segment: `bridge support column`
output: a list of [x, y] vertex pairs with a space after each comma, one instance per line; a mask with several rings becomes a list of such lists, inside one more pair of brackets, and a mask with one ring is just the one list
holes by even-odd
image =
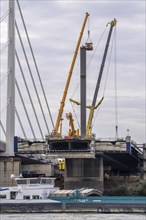
[[143, 178], [146, 182], [146, 143], [144, 144], [143, 145]]
[[7, 108], [7, 114], [6, 119], [7, 117], [6, 124], [6, 149], [5, 156], [14, 156], [14, 143], [15, 125], [15, 1], [9, 1], [9, 8], [10, 12], [9, 13], [8, 32], [9, 43], [8, 50], [8, 70], [9, 72], [7, 82], [7, 103], [8, 101]]
[[14, 179], [11, 179], [11, 174], [14, 174], [15, 176], [19, 176], [20, 172], [20, 168], [21, 162], [19, 158], [7, 157], [1, 157], [0, 160], [0, 184], [1, 188], [2, 186], [6, 187], [15, 185], [15, 183]]
[[69, 189], [84, 188], [84, 187], [88, 188], [92, 188], [97, 189], [101, 191], [103, 191], [103, 158], [99, 156], [100, 157], [94, 158], [84, 158], [66, 159], [65, 162], [65, 170], [64, 183], [64, 187], [65, 189]]
[[81, 137], [84, 138], [85, 138], [86, 134], [86, 51], [85, 47], [81, 47], [80, 50], [80, 56], [81, 58], [80, 65], [81, 63], [80, 67], [81, 65], [80, 74], [80, 88], [81, 88], [80, 92], [81, 108]]

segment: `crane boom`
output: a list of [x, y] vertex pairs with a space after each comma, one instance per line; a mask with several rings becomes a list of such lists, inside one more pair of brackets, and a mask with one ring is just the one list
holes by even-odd
[[76, 47], [72, 61], [68, 75], [68, 76], [65, 87], [62, 98], [62, 101], [61, 101], [59, 110], [58, 115], [55, 126], [55, 134], [58, 134], [58, 130], [60, 125], [60, 122], [62, 117], [63, 111], [65, 104], [65, 102], [69, 86], [72, 74], [76, 59], [78, 52], [82, 37], [85, 27], [87, 19], [89, 15], [90, 14], [86, 12], [86, 13], [83, 24], [82, 25], [81, 31], [79, 37]]
[[101, 80], [103, 71], [106, 58], [108, 50], [109, 44], [110, 41], [113, 28], [116, 24], [117, 20], [115, 18], [114, 20], [110, 22], [110, 28], [106, 44], [103, 56], [101, 65], [98, 78], [96, 86], [94, 95], [92, 103], [92, 107], [91, 105], [90, 110], [87, 126], [86, 131], [86, 135], [87, 137], [91, 137], [92, 129], [92, 122], [94, 114], [94, 110], [96, 109], [96, 103], [99, 90]]

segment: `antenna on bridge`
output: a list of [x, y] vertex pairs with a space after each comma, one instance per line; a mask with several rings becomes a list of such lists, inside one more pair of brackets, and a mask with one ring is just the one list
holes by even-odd
[[129, 136], [129, 134], [130, 130], [128, 128], [127, 130], [127, 136]]
[[9, 71], [7, 83], [7, 99], [8, 103], [7, 107], [7, 111], [6, 132], [6, 153], [5, 151], [6, 156], [14, 156], [14, 143], [15, 125], [15, 0], [11, 1], [12, 0], [9, 0], [9, 9], [8, 28], [8, 37], [9, 41], [8, 50], [8, 69]]

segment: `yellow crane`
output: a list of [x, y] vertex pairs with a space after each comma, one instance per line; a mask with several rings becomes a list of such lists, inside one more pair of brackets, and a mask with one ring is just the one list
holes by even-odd
[[70, 112], [66, 114], [66, 118], [69, 120], [69, 124], [71, 128], [72, 129], [69, 129], [68, 137], [69, 135], [69, 137], [74, 136], [76, 131], [75, 130], [74, 124], [74, 120], [72, 116], [72, 113]]
[[[116, 19], [114, 19], [114, 20], [108, 23], [108, 24], [112, 25], [110, 27], [109, 34], [107, 40], [107, 41], [104, 52], [102, 61], [99, 73], [98, 80], [96, 86], [94, 95], [92, 105], [86, 107], [90, 109], [90, 111], [87, 124], [86, 131], [86, 138], [91, 138], [92, 134], [92, 122], [94, 115], [94, 110], [97, 109], [102, 102], [104, 98], [103, 96], [100, 101], [99, 101], [97, 105], [96, 102], [99, 89], [102, 76], [103, 71], [106, 58], [106, 57], [108, 50], [110, 40], [113, 28], [116, 24]], [[70, 99], [70, 101], [78, 105], [80, 105], [80, 102], [76, 101], [77, 100]], [[87, 51], [89, 45], [88, 45], [85, 44], [85, 47]]]
[[75, 63], [79, 48], [83, 34], [89, 13], [87, 11], [82, 25], [81, 30], [78, 41], [76, 47], [72, 61], [68, 75], [67, 81], [66, 82], [65, 87], [62, 98], [60, 105], [60, 106], [57, 119], [56, 121], [55, 128], [53, 133], [55, 134], [53, 135], [62, 135], [58, 132], [60, 124], [62, 117], [63, 111], [65, 104], [65, 102], [69, 86], [73, 70]]
[[[104, 98], [103, 96], [99, 102], [98, 102], [96, 106], [86, 106], [86, 108], [90, 109], [90, 112], [87, 126], [86, 131], [86, 136], [89, 137], [89, 132], [91, 135], [92, 131], [91, 126], [90, 126], [92, 122], [92, 119], [94, 114], [94, 110], [97, 109], [102, 102]], [[80, 105], [81, 103], [77, 101], [70, 98], [69, 100], [73, 103], [77, 104], [75, 105]], [[79, 136], [79, 132], [78, 130], [77, 136]], [[90, 128], [90, 132], [89, 130]]]
[[68, 134], [69, 137], [73, 137], [77, 136], [78, 138], [79, 134], [79, 129], [75, 130], [74, 121], [73, 117], [71, 112], [70, 112], [66, 114], [66, 117], [69, 121], [70, 128]]
[[86, 136], [87, 138], [91, 138], [92, 134], [92, 122], [94, 114], [94, 110], [97, 109], [102, 102], [104, 98], [103, 96], [96, 106], [88, 106], [86, 107], [90, 109], [90, 113], [89, 114], [87, 126], [86, 131]]

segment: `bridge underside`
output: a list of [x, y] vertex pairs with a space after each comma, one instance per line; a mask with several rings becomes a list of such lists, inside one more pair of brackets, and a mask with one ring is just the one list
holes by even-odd
[[62, 139], [64, 140], [49, 140], [48, 146], [45, 142], [30, 142], [32, 143], [26, 141], [18, 142], [18, 151], [16, 154], [21, 160], [22, 165], [33, 164], [40, 164], [45, 162], [40, 158], [36, 158], [35, 155], [45, 155], [49, 158], [65, 158], [65, 162], [64, 185], [65, 189], [80, 188], [86, 187], [91, 188], [92, 187], [101, 191], [103, 190], [104, 180], [104, 174], [108, 174], [112, 176], [124, 176], [133, 174], [138, 173], [139, 169], [139, 164], [143, 162], [140, 160], [139, 153], [133, 147], [127, 148], [125, 142], [114, 142], [116, 143], [107, 142], [105, 143], [103, 142], [95, 143], [94, 147], [92, 142], [91, 144], [91, 140], [80, 140], [76, 139], [70, 140]]
[[119, 173], [119, 175], [124, 175], [128, 174], [137, 173], [139, 170], [139, 166], [142, 161], [141, 161], [136, 157], [135, 157], [129, 153], [125, 152], [108, 152], [104, 153], [96, 153], [97, 156], [101, 155], [103, 157], [103, 161], [104, 167], [109, 167], [112, 173]]
[[25, 155], [21, 154], [23, 155], [20, 154], [16, 156], [21, 159], [21, 163], [22, 165], [33, 164], [44, 164], [45, 162], [40, 158], [36, 158], [35, 155]]
[[[29, 144], [25, 143], [26, 147], [26, 151], [21, 148], [20, 154], [34, 153], [44, 153], [51, 157], [66, 158], [70, 159], [81, 158], [81, 159], [86, 158], [92, 158], [92, 159], [100, 156], [103, 157], [103, 163], [104, 167], [110, 167], [112, 171], [116, 171], [118, 170], [121, 172], [129, 173], [130, 172], [138, 172], [139, 164], [143, 162], [140, 159], [139, 152], [133, 147], [132, 146], [130, 151], [127, 150], [125, 141], [118, 141], [114, 143], [108, 142], [102, 142], [96, 143], [94, 151], [92, 148], [91, 140], [71, 139], [53, 140], [53, 139], [48, 141], [48, 146], [43, 143], [37, 143], [31, 144], [29, 147]], [[23, 147], [23, 142], [21, 146]]]

